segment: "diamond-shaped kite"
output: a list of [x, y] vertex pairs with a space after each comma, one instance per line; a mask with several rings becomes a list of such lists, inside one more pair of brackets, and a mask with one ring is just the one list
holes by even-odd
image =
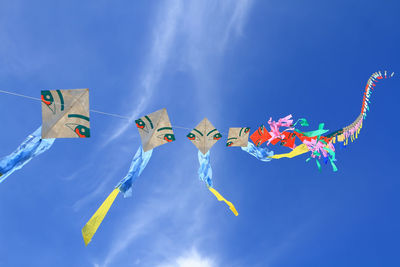
[[42, 106], [42, 138], [85, 138], [90, 137], [89, 101], [89, 89], [68, 89], [66, 90], [44, 90], [41, 92]]

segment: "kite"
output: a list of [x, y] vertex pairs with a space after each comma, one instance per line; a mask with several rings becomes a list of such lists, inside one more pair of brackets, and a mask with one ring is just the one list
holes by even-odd
[[18, 147], [16, 151], [0, 160], [0, 183], [3, 181], [16, 170], [20, 169], [34, 157], [39, 155], [49, 149], [53, 144], [56, 138], [77, 138], [90, 137], [89, 112], [89, 93], [88, 89], [71, 89], [67, 90], [41, 90], [42, 110], [42, 126], [38, 128], [35, 132], [28, 136], [26, 140]]
[[119, 192], [123, 193], [124, 197], [128, 197], [132, 195], [132, 186], [133, 182], [143, 171], [151, 157], [153, 149], [161, 145], [175, 141], [175, 137], [166, 109], [164, 108], [142, 117], [136, 120], [135, 122], [141, 137], [142, 144], [138, 149], [131, 163], [130, 169], [125, 177], [119, 182], [115, 188], [85, 225], [82, 229], [82, 234], [86, 247], [90, 242], [117, 196]]
[[212, 171], [210, 163], [210, 149], [217, 141], [221, 139], [222, 135], [211, 123], [206, 117], [186, 136], [198, 149], [198, 158], [200, 165], [198, 172], [199, 178], [206, 183], [207, 188], [217, 197], [218, 201], [224, 201], [229, 207], [232, 212], [237, 216], [239, 215], [235, 207], [231, 202], [227, 200], [217, 191], [213, 188], [212, 175]]
[[42, 106], [42, 138], [86, 138], [90, 137], [89, 101], [89, 89], [70, 89], [68, 90], [44, 90], [41, 92]]

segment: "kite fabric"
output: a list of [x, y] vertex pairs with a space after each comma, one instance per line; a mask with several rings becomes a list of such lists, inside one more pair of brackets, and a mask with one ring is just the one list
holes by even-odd
[[210, 163], [210, 151], [209, 151], [204, 155], [199, 149], [198, 154], [198, 158], [200, 165], [198, 172], [198, 173], [200, 180], [204, 181], [208, 187], [212, 187], [213, 186], [212, 179], [212, 169]]
[[269, 151], [265, 146], [265, 148], [261, 147], [256, 147], [253, 143], [249, 142], [248, 141], [248, 145], [245, 147], [241, 147], [242, 150], [257, 158], [258, 160], [266, 162], [271, 161], [274, 154], [274, 152], [273, 151]]
[[102, 204], [82, 229], [82, 235], [86, 246], [90, 243], [92, 238], [96, 232], [101, 223], [108, 212], [108, 211], [113, 203], [119, 192], [118, 188], [115, 188], [112, 192]]
[[40, 126], [37, 130], [27, 137], [25, 141], [11, 154], [5, 157], [0, 160], [0, 184], [10, 175], [15, 171], [22, 168], [26, 164], [33, 158], [39, 155], [49, 149], [54, 143], [55, 139], [41, 139], [41, 132], [42, 128]]
[[141, 137], [142, 144], [138, 149], [131, 163], [130, 169], [125, 177], [120, 182], [82, 229], [82, 235], [86, 246], [88, 245], [105, 217], [119, 192], [123, 193], [125, 197], [130, 197], [132, 194], [132, 185], [134, 181], [140, 175], [147, 165], [152, 155], [153, 149], [161, 145], [175, 141], [175, 137], [171, 125], [166, 109], [164, 108], [135, 120], [135, 122]]
[[198, 152], [198, 157], [200, 165], [200, 169], [199, 167], [198, 173], [200, 180], [204, 181], [206, 184], [209, 190], [217, 197], [218, 201], [222, 201], [226, 203], [234, 214], [236, 216], [238, 216], [238, 213], [234, 205], [229, 201], [224, 198], [218, 191], [213, 188], [212, 179], [212, 171], [210, 163], [210, 151], [207, 152], [206, 155], [202, 154], [200, 150]]

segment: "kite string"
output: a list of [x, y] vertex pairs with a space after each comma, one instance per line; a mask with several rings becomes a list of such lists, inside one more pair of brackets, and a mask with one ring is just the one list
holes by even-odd
[[[42, 99], [29, 96], [12, 92], [1, 90], [0, 89], [0, 93], [3, 93], [11, 95], [25, 98], [38, 101], [42, 101]], [[131, 120], [131, 118], [122, 115], [105, 112], [96, 110], [90, 109], [91, 112], [101, 114], [115, 117], [124, 119]], [[53, 102], [56, 104], [62, 104], [55, 101]]]
[[[98, 110], [90, 109], [90, 112], [96, 113], [100, 114], [114, 117], [124, 119], [131, 121], [132, 121], [132, 117], [131, 119], [130, 117], [117, 114], [100, 111]], [[7, 91], [3, 90], [0, 90], [0, 93], [8, 94], [11, 95], [25, 98], [42, 102], [42, 99], [29, 96], [12, 92]], [[174, 125], [171, 127], [176, 128], [185, 129], [191, 131], [192, 129], [190, 128]], [[59, 104], [61, 104], [55, 101], [54, 103]]]

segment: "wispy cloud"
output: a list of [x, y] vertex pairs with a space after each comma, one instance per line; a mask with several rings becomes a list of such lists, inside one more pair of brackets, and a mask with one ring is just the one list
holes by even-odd
[[245, 22], [247, 18], [248, 13], [252, 4], [252, 0], [241, 0], [243, 1], [238, 1], [236, 7], [235, 5], [234, 10], [230, 20], [229, 21], [228, 25], [226, 28], [224, 37], [222, 41], [222, 48], [226, 47], [227, 43], [228, 43], [232, 36], [241, 36]]
[[[136, 119], [149, 103], [161, 79], [168, 60], [173, 58], [182, 70], [192, 73], [196, 83], [202, 88], [200, 94], [207, 95], [215, 86], [211, 80], [213, 70], [210, 66], [215, 65], [215, 60], [222, 56], [226, 45], [236, 36], [240, 36], [251, 4], [251, 0], [223, 2], [226, 4], [218, 4], [214, 1], [182, 1], [176, 0], [160, 8], [156, 21], [149, 59], [143, 70], [141, 82], [141, 96], [130, 117]], [[152, 244], [141, 244], [136, 247], [150, 247], [154, 253], [134, 259], [141, 266], [156, 266], [163, 267], [172, 266], [191, 267], [200, 266], [211, 267], [215, 266], [215, 259], [200, 257], [198, 243], [207, 236], [204, 223], [207, 215], [203, 200], [198, 196], [199, 192], [198, 187], [201, 183], [194, 181], [190, 186], [185, 183], [185, 190], [173, 197], [165, 197], [154, 189], [150, 189], [148, 195], [157, 195], [156, 199], [149, 198], [145, 201], [136, 204], [135, 212], [121, 219], [116, 229], [115, 240], [111, 242], [110, 249], [103, 262], [100, 266], [112, 266], [128, 248], [141, 241], [143, 236], [152, 235]], [[168, 166], [178, 171], [174, 174], [167, 174], [174, 177], [174, 182], [185, 181], [190, 168], [184, 166], [194, 165], [180, 162], [178, 166]], [[170, 231], [179, 233], [179, 237], [158, 235], [151, 234], [165, 226], [165, 221], [169, 222]], [[165, 180], [157, 186], [164, 192], [173, 192], [177, 189], [169, 182]], [[126, 124], [106, 142], [110, 142], [122, 134], [129, 126]], [[181, 255], [189, 246], [195, 249]], [[187, 213], [194, 214], [194, 218], [187, 218]], [[182, 222], [190, 227], [182, 228]], [[201, 97], [196, 100], [201, 104]], [[213, 196], [209, 195], [214, 202]]]
[[[198, 236], [198, 239], [194, 238], [190, 238], [191, 245], [195, 245], [202, 238], [198, 234], [204, 226], [202, 218], [205, 216], [205, 210], [200, 201], [193, 201], [194, 198], [198, 198], [198, 184], [203, 185], [196, 180], [189, 184], [185, 183], [185, 189], [172, 196], [170, 192], [174, 192], [183, 181], [187, 180], [187, 176], [182, 174], [188, 164], [183, 162], [179, 163], [181, 170], [174, 168], [176, 171], [168, 174], [175, 179], [173, 184], [165, 180], [157, 186], [147, 189], [147, 196], [157, 196], [157, 198], [148, 198], [136, 203], [136, 210], [120, 220], [119, 226], [114, 226], [118, 229], [114, 235], [116, 237], [112, 242], [110, 249], [103, 262], [100, 266], [113, 266], [113, 262], [119, 258], [120, 254], [132, 246], [142, 238], [151, 235], [152, 239], [150, 243], [138, 245], [134, 247], [146, 247], [150, 246], [152, 249], [151, 253], [135, 261], [151, 266], [155, 265], [155, 260], [159, 258], [164, 262], [167, 259], [186, 248], [186, 242], [177, 243], [174, 236], [170, 237], [161, 234], [154, 236], [154, 232], [160, 232], [160, 228], [168, 227], [169, 231], [179, 231], [181, 237], [185, 239], [189, 237]], [[186, 211], [190, 209], [195, 216], [188, 218]], [[181, 225], [183, 221], [186, 226], [182, 229]]]
[[[182, 12], [182, 0], [175, 0], [172, 2], [165, 2], [169, 4], [160, 9], [160, 12], [167, 11], [159, 16], [157, 20], [157, 25], [154, 31], [154, 36], [152, 42], [152, 47], [147, 60], [145, 60], [146, 64], [143, 68], [143, 72], [141, 76], [140, 86], [136, 88], [136, 92], [140, 92], [138, 101], [136, 101], [135, 106], [130, 115], [130, 121], [137, 119], [146, 107], [156, 88], [164, 71], [166, 63], [170, 55], [170, 51], [175, 39], [177, 25]], [[104, 144], [104, 146], [117, 138], [127, 130], [131, 125], [128, 123], [124, 122], [118, 129]], [[135, 99], [136, 97], [138, 94], [135, 94]]]

